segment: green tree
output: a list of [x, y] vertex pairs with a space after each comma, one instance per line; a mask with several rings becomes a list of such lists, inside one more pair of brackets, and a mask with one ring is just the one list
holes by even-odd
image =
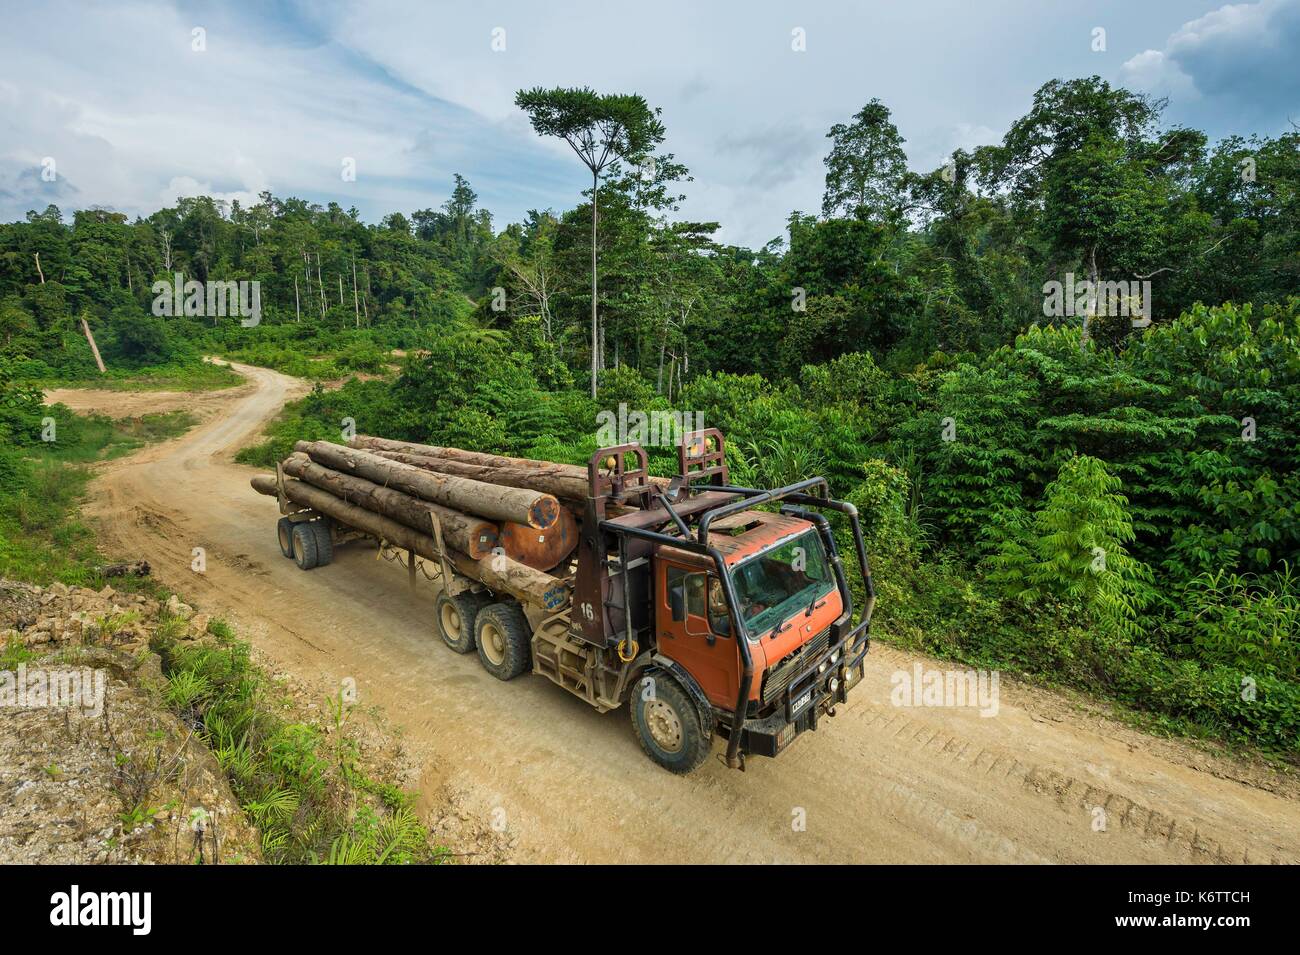
[[112, 344], [110, 355], [130, 365], [137, 366], [156, 364], [166, 361], [172, 354], [167, 328], [163, 319], [141, 312], [135, 306], [125, 306], [114, 310], [109, 322]]
[[907, 172], [906, 155], [902, 147], [904, 140], [891, 120], [890, 110], [874, 98], [855, 115], [851, 123], [834, 125], [826, 136], [833, 141], [831, 151], [825, 158], [826, 174], [822, 213], [827, 218], [840, 214], [872, 219], [883, 223], [896, 224], [903, 211], [903, 198]]
[[599, 191], [601, 175], [619, 158], [634, 163], [649, 159], [651, 151], [664, 139], [664, 127], [658, 119], [659, 110], [650, 108], [641, 96], [629, 94], [599, 94], [589, 88], [547, 89], [519, 90], [515, 103], [527, 113], [535, 131], [542, 135], [559, 137], [567, 142], [592, 174], [591, 209], [591, 396], [596, 397], [599, 371], [602, 365], [598, 318], [597, 250]]

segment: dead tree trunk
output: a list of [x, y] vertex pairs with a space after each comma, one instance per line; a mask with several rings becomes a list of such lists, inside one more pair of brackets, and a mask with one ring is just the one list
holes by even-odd
[[88, 342], [99, 371], [102, 375], [106, 373], [106, 369], [95, 340], [86, 320], [83, 316], [80, 321], [83, 332]]

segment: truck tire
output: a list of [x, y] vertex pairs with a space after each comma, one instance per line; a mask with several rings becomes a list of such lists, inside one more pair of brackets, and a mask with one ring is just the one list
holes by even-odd
[[474, 651], [477, 644], [475, 633], [476, 618], [487, 603], [485, 595], [466, 592], [453, 596], [444, 591], [440, 591], [435, 603], [435, 613], [438, 631], [444, 642], [457, 653], [466, 654]]
[[501, 602], [492, 604], [482, 609], [475, 618], [474, 631], [478, 655], [485, 669], [500, 680], [510, 680], [526, 671], [530, 664], [530, 644], [531, 636], [525, 614], [516, 602]]
[[292, 534], [293, 556], [296, 564], [302, 570], [309, 570], [317, 567], [317, 535], [308, 523], [296, 523], [293, 528]]
[[699, 712], [690, 695], [671, 677], [661, 671], [649, 673], [653, 678], [653, 695], [649, 700], [640, 685], [634, 688], [630, 701], [631, 716], [634, 732], [642, 749], [654, 762], [676, 774], [690, 773], [708, 758], [712, 738], [704, 733]]
[[317, 566], [326, 566], [332, 562], [333, 551], [330, 526], [327, 520], [323, 518], [312, 522], [308, 526], [312, 529], [316, 539]]
[[292, 559], [294, 556], [292, 534], [293, 536], [294, 523], [286, 517], [281, 517], [277, 524], [277, 537], [280, 549], [284, 557]]

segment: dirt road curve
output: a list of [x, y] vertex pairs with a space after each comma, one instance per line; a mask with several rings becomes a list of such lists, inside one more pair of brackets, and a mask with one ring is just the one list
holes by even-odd
[[[284, 670], [325, 687], [354, 677], [362, 704], [381, 705], [425, 768], [419, 787], [429, 808], [447, 796], [485, 819], [505, 819], [519, 861], [612, 862], [1294, 862], [1300, 859], [1300, 801], [1293, 783], [1183, 745], [1158, 741], [1091, 714], [1053, 694], [1003, 682], [1000, 713], [991, 719], [967, 709], [891, 707], [890, 675], [925, 660], [878, 645], [870, 653], [868, 677], [848, 707], [777, 760], [753, 759], [743, 775], [712, 760], [687, 779], [670, 775], [649, 762], [634, 744], [624, 709], [602, 716], [538, 676], [503, 684], [484, 673], [475, 656], [460, 657], [445, 648], [433, 632], [431, 584], [410, 593], [403, 570], [377, 559], [373, 547], [349, 544], [329, 567], [302, 573], [276, 548], [274, 502], [249, 489], [250, 469], [232, 464], [233, 451], [256, 437], [260, 425], [306, 386], [273, 371], [236, 365], [252, 384], [232, 391], [199, 429], [106, 467], [93, 486], [92, 506], [109, 553], [149, 559], [158, 575], [206, 609], [225, 613]], [[190, 572], [191, 549], [206, 548], [207, 574]]]

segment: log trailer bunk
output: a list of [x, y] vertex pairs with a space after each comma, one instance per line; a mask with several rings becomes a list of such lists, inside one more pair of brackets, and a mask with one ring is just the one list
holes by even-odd
[[[679, 474], [669, 482], [649, 477], [645, 450], [636, 443], [600, 449], [587, 462], [589, 493], [582, 516], [576, 556], [551, 572], [567, 584], [540, 599], [520, 590], [510, 595], [477, 578], [474, 562], [439, 559], [433, 573], [441, 584], [435, 615], [440, 636], [457, 653], [476, 650], [487, 671], [506, 681], [531, 668], [604, 712], [629, 701], [634, 732], [646, 755], [672, 772], [689, 773], [707, 758], [715, 732], [727, 740], [725, 765], [743, 770], [746, 755], [776, 756], [803, 732], [816, 729], [862, 678], [875, 595], [856, 507], [830, 497], [826, 479], [817, 476], [771, 491], [730, 485], [723, 436], [716, 428], [685, 435], [678, 447]], [[855, 626], [851, 590], [824, 510], [839, 512], [849, 521], [867, 599]], [[342, 539], [365, 535], [327, 518], [330, 536]], [[281, 510], [299, 520], [316, 515], [287, 508], [281, 495]], [[777, 513], [752, 508], [780, 503]], [[408, 562], [414, 581], [414, 553]]]

